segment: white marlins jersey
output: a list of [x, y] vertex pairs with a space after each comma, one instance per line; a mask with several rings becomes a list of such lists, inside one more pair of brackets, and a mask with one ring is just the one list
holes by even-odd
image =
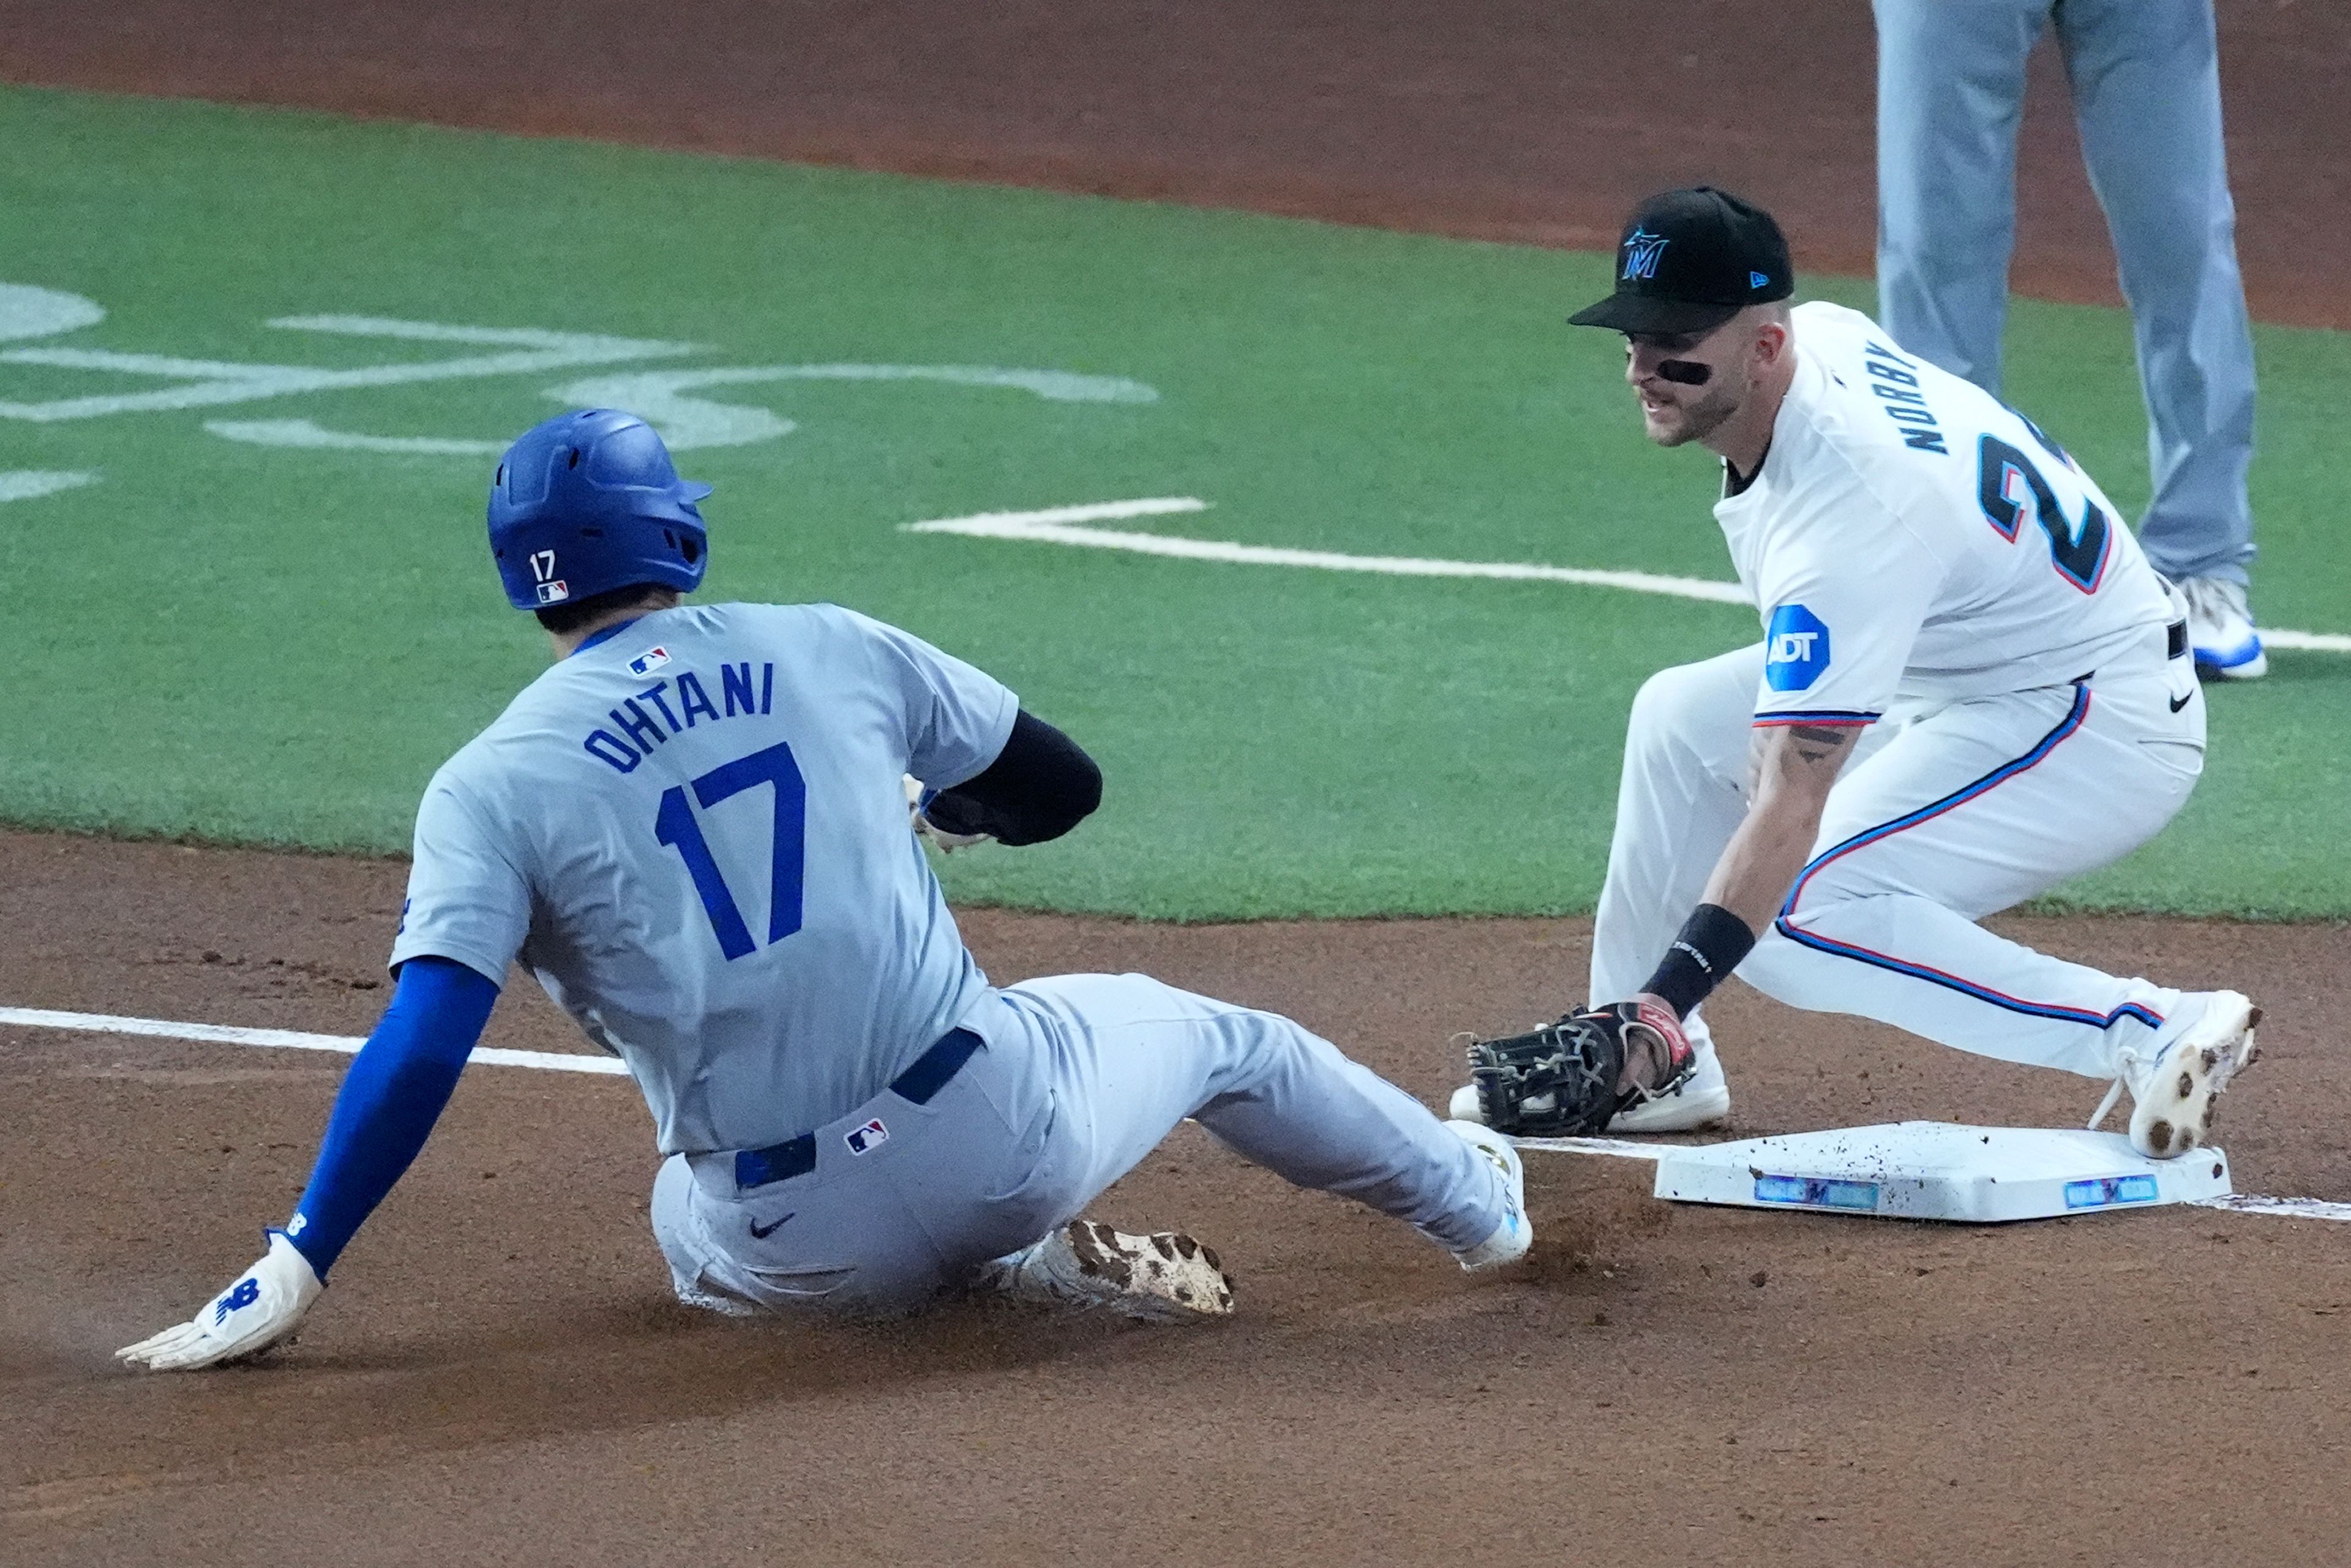
[[2168, 596], [2111, 503], [2073, 460], [2022, 417], [1972, 384], [1903, 352], [1865, 315], [1815, 301], [1792, 311], [1797, 368], [1758, 477], [1715, 506], [1740, 579], [1753, 597], [1766, 627], [1766, 665], [1755, 708], [1758, 724], [1874, 720], [1897, 701], [1931, 704], [2060, 685], [2089, 673], [2171, 618]]
[[838, 607], [734, 604], [657, 611], [591, 642], [546, 672], [436, 773], [419, 808], [408, 903], [391, 962], [434, 954], [461, 962], [500, 983], [517, 956], [592, 1039], [624, 1059], [653, 1113], [662, 1151], [688, 1154], [767, 1145], [823, 1124], [867, 1100], [992, 993], [967, 951], [907, 819], [903, 774], [945, 788], [969, 779], [1000, 755], [1019, 709], [1009, 689], [907, 633]]

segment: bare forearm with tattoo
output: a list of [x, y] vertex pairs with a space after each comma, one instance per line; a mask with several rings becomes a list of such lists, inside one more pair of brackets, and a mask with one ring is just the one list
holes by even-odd
[[1860, 733], [1858, 727], [1796, 725], [1760, 730], [1755, 789], [1747, 817], [1720, 858], [1708, 885], [1703, 901], [1731, 911], [1759, 935], [1768, 927], [1813, 849], [1827, 796]]
[[1759, 727], [1750, 755], [1750, 803], [1748, 814], [1715, 867], [1702, 901], [1683, 925], [1641, 993], [1664, 1004], [1677, 1019], [1686, 1019], [1740, 963], [1772, 920], [1815, 841], [1827, 796], [1857, 734], [1851, 726], [1800, 725]]

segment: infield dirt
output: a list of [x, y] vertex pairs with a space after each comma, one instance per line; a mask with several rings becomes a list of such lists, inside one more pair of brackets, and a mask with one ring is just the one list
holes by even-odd
[[[419, 1166], [353, 1248], [303, 1343], [259, 1369], [184, 1379], [118, 1375], [106, 1353], [195, 1306], [291, 1207], [344, 1062], [337, 1057], [0, 1030], [1, 1560], [29, 1563], [1035, 1562], [1081, 1556], [1145, 1562], [2335, 1562], [2351, 1525], [2343, 1466], [2351, 1239], [2335, 1225], [2193, 1210], [1989, 1231], [1666, 1207], [1638, 1163], [1538, 1157], [1531, 1175], [1539, 1252], [1520, 1278], [1479, 1287], [1400, 1229], [1330, 1198], [1293, 1194], [1187, 1128], [1104, 1201], [1104, 1218], [1196, 1228], [1236, 1267], [1241, 1315], [1190, 1334], [1046, 1322], [977, 1302], [885, 1333], [716, 1322], [674, 1306], [643, 1216], [653, 1161], [645, 1117], [623, 1082], [475, 1068]], [[1032, 183], [1504, 237], [1604, 246], [1630, 191], [1700, 173], [1754, 191], [1809, 236], [1807, 264], [1866, 269], [1870, 35], [1857, 5], [1651, 5], [1595, 23], [1573, 6], [1131, 5], [1071, 26], [1050, 5], [679, 6], [459, 6], [439, 0], [342, 8], [158, 0], [95, 6], [9, 0], [0, 75]], [[0, 834], [0, 1003], [353, 1033], [374, 1021], [402, 870], [384, 862]], [[1575, 991], [1587, 927], [1568, 920], [1167, 927], [976, 911], [965, 927], [996, 977], [1124, 967], [1299, 1017], [1429, 1099], [1451, 1086], [1453, 1030], [1523, 1024]], [[2185, 986], [2236, 985], [2268, 1007], [2263, 1063], [2229, 1096], [2220, 1131], [2248, 1191], [2351, 1199], [2351, 1067], [2334, 990], [2351, 931], [2099, 918], [2003, 925], [2053, 950]], [[2247, 0], [2221, 6], [2236, 178], [2256, 311], [2274, 320], [2351, 325], [2351, 193], [2332, 148], [2351, 87], [2351, 25], [2337, 7]], [[1718, 1009], [1743, 1133], [1918, 1117], [2062, 1125], [2085, 1113], [2097, 1086], [1947, 1052], [1852, 1020], [1792, 1014], [1735, 989]], [[2043, 68], [2025, 157], [2021, 287], [2064, 298], [2108, 298], [2110, 266]], [[491, 1043], [580, 1049], [544, 999], [517, 985], [492, 1024]]]
[[[470, 1071], [425, 1155], [346, 1257], [301, 1343], [256, 1368], [183, 1378], [121, 1375], [107, 1354], [200, 1303], [293, 1205], [344, 1058], [0, 1028], [0, 1270], [9, 1298], [0, 1335], [0, 1520], [10, 1562], [298, 1563], [800, 1562], [1288, 1562], [2318, 1563], [2338, 1560], [2351, 1417], [2340, 1396], [2351, 1266], [2340, 1225], [2197, 1209], [1991, 1229], [1670, 1207], [1648, 1197], [1646, 1163], [1556, 1155], [1530, 1162], [1537, 1254], [1516, 1278], [1479, 1286], [1401, 1228], [1329, 1197], [1294, 1193], [1186, 1126], [1098, 1207], [1113, 1223], [1195, 1229], [1238, 1273], [1238, 1317], [1190, 1333], [1040, 1319], [976, 1301], [887, 1331], [719, 1321], [674, 1306], [644, 1215], [654, 1161], [647, 1117], [626, 1081], [487, 1066]], [[0, 996], [15, 1004], [361, 1034], [372, 1024], [404, 874], [399, 863], [0, 834]], [[1139, 967], [1185, 987], [1294, 1014], [1433, 1103], [1454, 1082], [1451, 1030], [1520, 1024], [1558, 1007], [1584, 965], [1584, 922], [1508, 920], [1171, 927], [976, 910], [965, 930], [994, 977]], [[2238, 984], [2269, 1007], [2262, 1063], [2230, 1093], [2220, 1130], [2245, 1190], [2351, 1197], [2351, 1071], [2326, 987], [2351, 952], [2345, 930], [2088, 919], [2006, 925], [2064, 953], [2192, 985]], [[2087, 1113], [2098, 1085], [1967, 1057], [1847, 1019], [1792, 1013], [1736, 988], [1717, 1009], [1743, 1134], [1910, 1117], [2062, 1125]], [[526, 982], [509, 986], [490, 1043], [577, 1051], [569, 1025]]]

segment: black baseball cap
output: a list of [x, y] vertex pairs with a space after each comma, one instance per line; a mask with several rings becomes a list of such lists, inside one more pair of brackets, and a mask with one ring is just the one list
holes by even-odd
[[1628, 221], [1620, 242], [1615, 290], [1609, 297], [1568, 318], [1571, 324], [1627, 332], [1685, 335], [1710, 330], [1747, 306], [1787, 298], [1793, 293], [1792, 267], [1784, 235], [1770, 214], [1728, 193], [1704, 186], [1669, 191], [1646, 200]]

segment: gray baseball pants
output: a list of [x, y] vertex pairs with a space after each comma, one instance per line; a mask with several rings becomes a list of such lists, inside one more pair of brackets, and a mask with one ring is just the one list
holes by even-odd
[[2044, 28], [2053, 26], [2067, 74], [2090, 181], [2105, 214], [2132, 317], [2147, 417], [2153, 499], [2137, 531], [2150, 562], [2170, 577], [2213, 576], [2242, 583], [2254, 551], [2246, 476], [2253, 445], [2254, 367], [2225, 167], [2213, 0], [1874, 0], [1878, 37], [1879, 287], [1882, 322], [1900, 345], [1999, 395], [2008, 271], [2015, 226], [2015, 158], [2028, 54]]
[[1134, 974], [1044, 977], [998, 992], [964, 1021], [986, 1044], [924, 1105], [887, 1092], [815, 1133], [816, 1168], [803, 1175], [740, 1190], [732, 1154], [670, 1156], [653, 1187], [652, 1222], [682, 1298], [711, 1304], [887, 1315], [912, 1309], [1073, 1218], [1189, 1116], [1238, 1153], [1299, 1186], [1343, 1194], [1413, 1225], [1432, 1240], [1458, 1250], [1486, 1239], [1503, 1220], [1505, 1195], [1491, 1166], [1411, 1097], [1287, 1018], [1211, 1000]]

